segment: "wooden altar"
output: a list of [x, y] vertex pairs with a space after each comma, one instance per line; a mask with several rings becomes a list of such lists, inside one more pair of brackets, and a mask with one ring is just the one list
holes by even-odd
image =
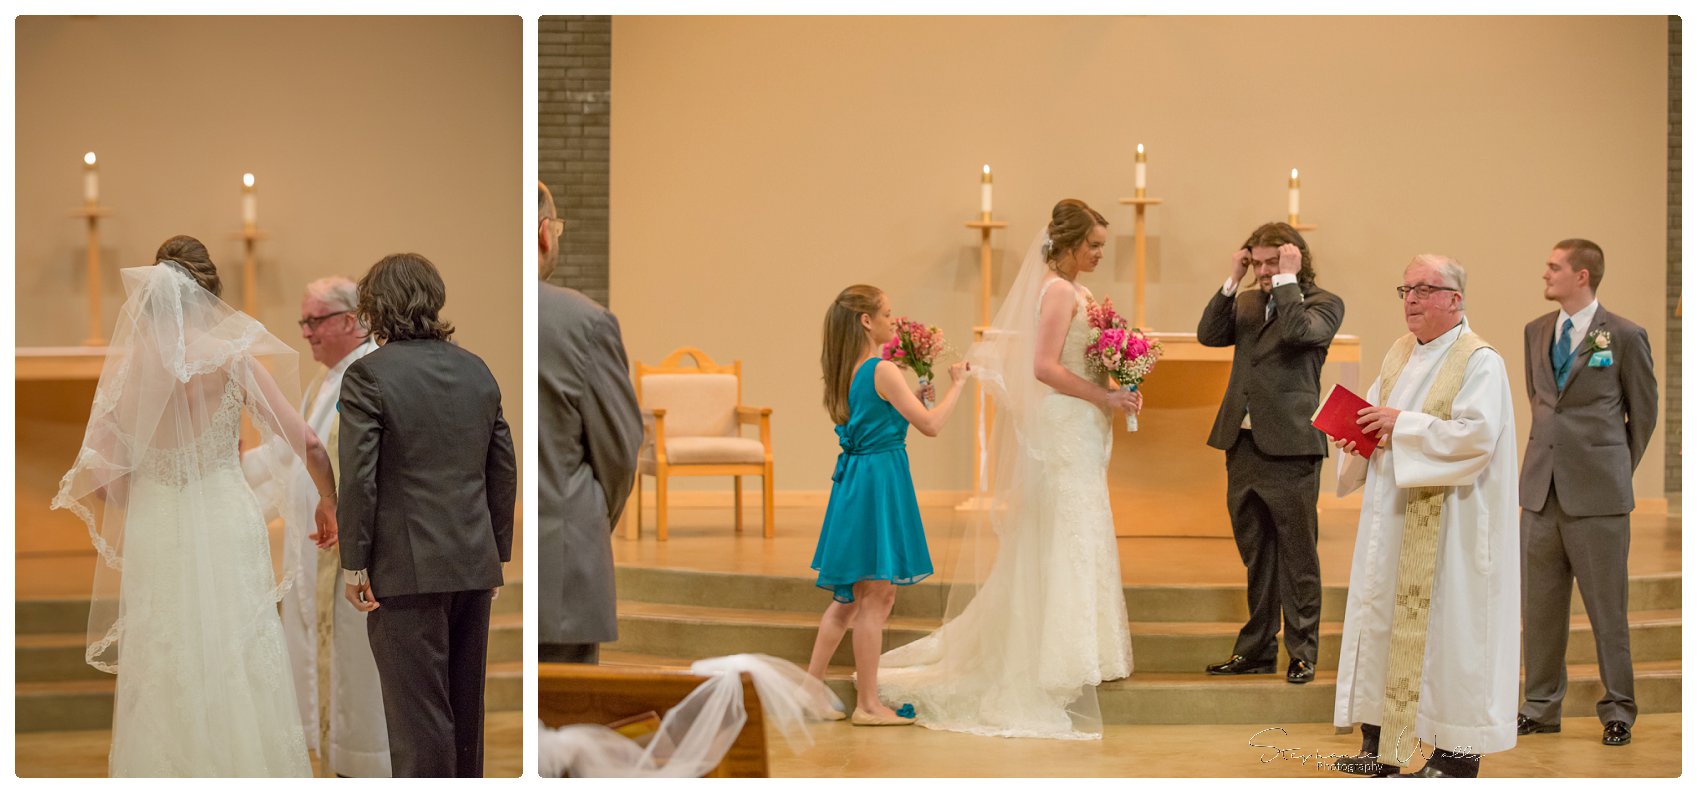
[[[1112, 420], [1114, 439], [1108, 474], [1110, 496], [1118, 536], [1139, 537], [1167, 536], [1231, 537], [1226, 505], [1225, 453], [1206, 445], [1229, 378], [1234, 349], [1202, 347], [1193, 333], [1151, 333], [1163, 343], [1164, 355], [1142, 388], [1145, 402], [1136, 434], [1126, 431], [1123, 419]], [[1340, 335], [1335, 337], [1322, 373], [1321, 394], [1338, 382], [1360, 394], [1364, 385], [1359, 382], [1361, 355], [1359, 337]], [[1335, 454], [1322, 468], [1321, 506], [1338, 503], [1330, 483], [1335, 481]]]

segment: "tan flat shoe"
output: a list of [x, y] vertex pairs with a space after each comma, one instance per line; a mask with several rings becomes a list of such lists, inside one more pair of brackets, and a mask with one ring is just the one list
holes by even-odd
[[823, 716], [824, 720], [835, 721], [840, 721], [848, 718], [846, 714], [839, 710], [833, 709], [826, 712]]
[[854, 712], [851, 723], [858, 726], [898, 726], [914, 724], [915, 719], [897, 716], [887, 717], [872, 715], [857, 707]]

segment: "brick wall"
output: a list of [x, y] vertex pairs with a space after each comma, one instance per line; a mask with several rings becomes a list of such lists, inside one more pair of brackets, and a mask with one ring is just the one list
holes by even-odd
[[1682, 381], [1681, 318], [1676, 315], [1681, 291], [1681, 245], [1682, 241], [1681, 192], [1681, 17], [1669, 16], [1668, 175], [1667, 244], [1667, 316], [1665, 390], [1665, 488], [1671, 498], [1677, 498], [1682, 491], [1681, 476], [1681, 407]]
[[560, 258], [550, 281], [576, 289], [604, 305], [608, 304], [608, 240], [611, 16], [543, 16], [539, 23], [538, 117], [539, 177], [554, 194], [559, 214], [566, 222]]

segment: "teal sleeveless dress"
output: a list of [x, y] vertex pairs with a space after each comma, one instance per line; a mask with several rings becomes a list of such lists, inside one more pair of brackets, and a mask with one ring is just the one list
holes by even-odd
[[836, 602], [854, 603], [853, 584], [865, 580], [886, 580], [898, 585], [911, 585], [933, 573], [904, 443], [910, 424], [891, 404], [877, 394], [873, 380], [877, 358], [864, 362], [853, 375], [848, 397], [849, 423], [835, 427], [842, 450], [836, 464], [829, 501], [811, 568], [818, 572], [817, 586], [832, 591]]

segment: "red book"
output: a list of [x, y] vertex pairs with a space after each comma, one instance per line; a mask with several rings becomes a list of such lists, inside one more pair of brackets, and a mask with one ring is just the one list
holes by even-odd
[[1355, 442], [1359, 453], [1367, 457], [1371, 456], [1379, 442], [1376, 436], [1365, 433], [1358, 423], [1359, 411], [1371, 406], [1367, 401], [1341, 385], [1335, 384], [1312, 417], [1311, 424], [1331, 437]]

